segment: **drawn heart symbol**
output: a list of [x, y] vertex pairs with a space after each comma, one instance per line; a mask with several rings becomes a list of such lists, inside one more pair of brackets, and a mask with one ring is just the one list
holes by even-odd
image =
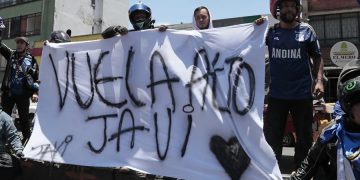
[[225, 170], [227, 174], [231, 177], [232, 180], [239, 180], [241, 176], [247, 168], [249, 165], [251, 160], [250, 158], [246, 153], [239, 142], [236, 137], [231, 137], [227, 143], [221, 136], [215, 135], [211, 138], [210, 144], [210, 148], [211, 150], [215, 155], [217, 159], [222, 166]]

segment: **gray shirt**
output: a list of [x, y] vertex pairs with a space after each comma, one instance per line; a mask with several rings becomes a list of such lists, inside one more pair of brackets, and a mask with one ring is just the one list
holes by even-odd
[[11, 167], [12, 163], [11, 156], [8, 154], [6, 152], [5, 144], [8, 144], [15, 154], [18, 154], [22, 152], [23, 148], [19, 135], [17, 134], [17, 130], [10, 116], [0, 109], [0, 167]]

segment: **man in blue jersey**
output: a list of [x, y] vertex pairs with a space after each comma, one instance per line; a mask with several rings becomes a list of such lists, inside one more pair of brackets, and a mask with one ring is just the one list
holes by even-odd
[[[323, 62], [318, 41], [315, 33], [312, 27], [308, 24], [297, 21], [301, 10], [301, 5], [299, 0], [278, 0], [274, 8], [275, 15], [281, 22], [269, 29], [266, 41], [268, 46], [270, 62], [270, 85], [267, 114], [268, 119], [264, 121], [264, 133], [267, 141], [274, 151], [278, 162], [281, 158], [283, 133], [289, 111], [293, 119], [297, 140], [295, 148], [295, 154], [294, 161], [297, 168], [306, 155], [312, 144], [312, 135], [313, 107], [312, 103], [313, 97], [320, 98], [323, 94], [324, 90], [323, 81]], [[310, 58], [314, 61], [312, 65]]]

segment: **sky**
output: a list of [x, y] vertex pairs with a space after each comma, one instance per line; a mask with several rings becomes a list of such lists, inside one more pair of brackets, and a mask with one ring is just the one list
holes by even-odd
[[[202, 6], [206, 6], [210, 11], [213, 19], [221, 19], [255, 15], [266, 14], [270, 14], [269, 9], [269, 0], [252, 0], [248, 1], [242, 0], [142, 0], [143, 3], [149, 6], [152, 10], [152, 16], [156, 21], [156, 25], [165, 24], [163, 25], [171, 24], [190, 23], [192, 19], [193, 10], [197, 7]], [[140, 1], [138, 0], [129, 0], [129, 7]]]

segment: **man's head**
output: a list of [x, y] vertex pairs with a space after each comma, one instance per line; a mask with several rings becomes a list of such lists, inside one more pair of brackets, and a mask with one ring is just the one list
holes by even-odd
[[53, 31], [50, 36], [50, 38], [49, 42], [54, 43], [60, 43], [71, 42], [70, 36], [66, 33], [63, 31]]
[[272, 15], [276, 18], [280, 17], [280, 21], [282, 21], [289, 24], [295, 21], [298, 16], [299, 16], [301, 11], [301, 7], [300, 0], [277, 0], [277, 1], [274, 6], [272, 11]]
[[29, 43], [28, 39], [25, 37], [17, 37], [15, 38], [16, 46], [16, 52], [21, 53], [27, 52], [25, 51], [28, 49]]
[[196, 26], [201, 30], [206, 29], [208, 29], [210, 25], [211, 21], [209, 10], [205, 7], [204, 6], [200, 6], [194, 10], [194, 14], [193, 14]]
[[149, 7], [142, 3], [138, 3], [129, 8], [129, 17], [130, 21], [133, 26], [135, 30], [140, 30], [152, 28], [154, 22], [151, 18], [151, 10]]
[[[338, 82], [338, 98], [340, 102], [341, 107], [345, 113], [352, 114], [350, 115], [355, 116], [360, 117], [359, 111], [357, 112], [353, 110], [359, 110], [360, 108], [360, 60], [355, 60], [350, 62], [345, 66], [340, 74]], [[360, 123], [360, 119], [356, 119], [359, 120], [359, 125]]]

